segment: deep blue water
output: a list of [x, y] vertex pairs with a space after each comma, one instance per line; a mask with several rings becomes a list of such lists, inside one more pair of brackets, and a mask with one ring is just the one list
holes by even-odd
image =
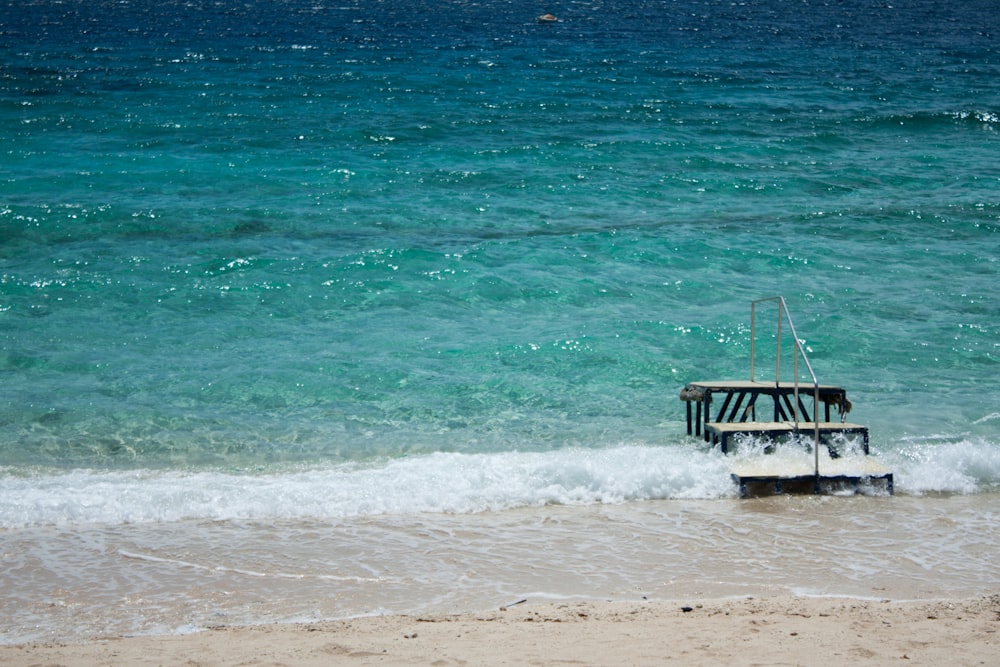
[[[462, 511], [552, 502], [728, 495], [732, 487], [714, 455], [684, 435], [678, 390], [688, 381], [747, 374], [749, 300], [783, 293], [821, 381], [846, 385], [856, 407], [851, 419], [871, 425], [875, 451], [896, 469], [901, 492], [989, 490], [1000, 480], [1000, 420], [995, 379], [1000, 351], [1000, 171], [1000, 16], [992, 2], [564, 2], [112, 2], [0, 2], [0, 373], [0, 475], [2, 524], [246, 516], [321, 516], [415, 509]], [[302, 498], [332, 485], [356, 491], [305, 509]], [[251, 488], [275, 487], [241, 505], [226, 473]], [[289, 501], [282, 492], [316, 470], [326, 473]], [[109, 504], [89, 501], [94, 476], [111, 486]], [[231, 500], [226, 509], [191, 498], [206, 487]], [[559, 23], [539, 25], [536, 15], [556, 13]], [[374, 510], [357, 496], [382, 498]]]

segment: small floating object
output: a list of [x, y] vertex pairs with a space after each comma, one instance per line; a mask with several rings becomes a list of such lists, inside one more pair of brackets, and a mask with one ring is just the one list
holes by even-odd
[[558, 21], [557, 17], [549, 12], [538, 17], [537, 20], [540, 23], [553, 23]]
[[[690, 382], [681, 392], [680, 397], [687, 405], [687, 435], [701, 436], [728, 456], [740, 441], [751, 440], [765, 443], [760, 453], [748, 458], [744, 453], [731, 459], [731, 476], [743, 496], [789, 493], [855, 493], [863, 489], [883, 490], [891, 495], [893, 491], [893, 474], [869, 455], [869, 437], [867, 426], [846, 422], [846, 415], [852, 407], [844, 389], [838, 386], [819, 384], [796, 332], [783, 297], [777, 296], [751, 302], [750, 381], [727, 380]], [[755, 306], [765, 301], [779, 301], [775, 381], [757, 381], [754, 376]], [[781, 381], [781, 327], [784, 319], [794, 340], [793, 381]], [[777, 444], [787, 440], [804, 446], [801, 451], [811, 448], [811, 462], [802, 457], [776, 456]], [[811, 380], [799, 382], [799, 359], [801, 359]], [[831, 407], [840, 411], [840, 421], [831, 420]], [[713, 406], [713, 399], [721, 400], [721, 406]], [[846, 444], [853, 438], [853, 446]]]

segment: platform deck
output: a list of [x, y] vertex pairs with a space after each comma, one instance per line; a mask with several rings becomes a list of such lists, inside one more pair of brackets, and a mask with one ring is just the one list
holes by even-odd
[[[831, 408], [839, 408], [842, 418], [850, 408], [845, 389], [834, 385], [805, 385], [792, 382], [770, 382], [727, 380], [708, 380], [688, 383], [681, 392], [680, 397], [686, 403], [688, 435], [701, 436], [705, 423], [756, 422], [759, 407], [770, 421], [810, 421], [816, 416], [820, 416], [821, 421], [831, 422]], [[758, 401], [762, 396], [770, 399], [771, 407], [759, 406]], [[816, 393], [822, 405], [809, 407], [808, 403], [816, 399]], [[707, 431], [703, 436], [709, 440]]]

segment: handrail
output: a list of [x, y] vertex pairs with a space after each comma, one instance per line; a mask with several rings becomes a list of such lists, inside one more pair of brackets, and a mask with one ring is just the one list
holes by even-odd
[[819, 472], [819, 447], [820, 443], [818, 411], [819, 399], [819, 383], [795, 329], [792, 319], [782, 295], [755, 300], [751, 302], [750, 382], [755, 381], [754, 373], [755, 351], [755, 311], [757, 304], [772, 301], [778, 301], [777, 341], [775, 381], [776, 389], [780, 384], [781, 341], [782, 315], [783, 313], [793, 337], [796, 352], [793, 356], [794, 395], [793, 414], [795, 431], [798, 432], [799, 381], [798, 360], [800, 354], [805, 364], [813, 383], [814, 393], [813, 407], [814, 439], [814, 459], [815, 473], [818, 480]]

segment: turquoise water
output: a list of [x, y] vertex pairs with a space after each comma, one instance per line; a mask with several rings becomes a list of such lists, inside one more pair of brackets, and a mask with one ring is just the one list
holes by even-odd
[[[721, 456], [686, 435], [678, 392], [686, 382], [748, 375], [750, 300], [783, 294], [821, 382], [845, 385], [855, 407], [850, 419], [870, 426], [874, 453], [894, 470], [899, 495], [994, 494], [1000, 482], [1000, 417], [995, 380], [1000, 352], [1000, 178], [996, 169], [1000, 135], [1000, 20], [990, 1], [873, 3], [575, 2], [541, 8], [536, 2], [121, 2], [0, 2], [0, 348], [0, 526], [11, 532], [170, 522], [359, 520], [421, 512], [467, 515], [490, 510], [693, 498], [728, 503], [736, 492]], [[561, 21], [540, 26], [534, 18], [548, 10]]]

